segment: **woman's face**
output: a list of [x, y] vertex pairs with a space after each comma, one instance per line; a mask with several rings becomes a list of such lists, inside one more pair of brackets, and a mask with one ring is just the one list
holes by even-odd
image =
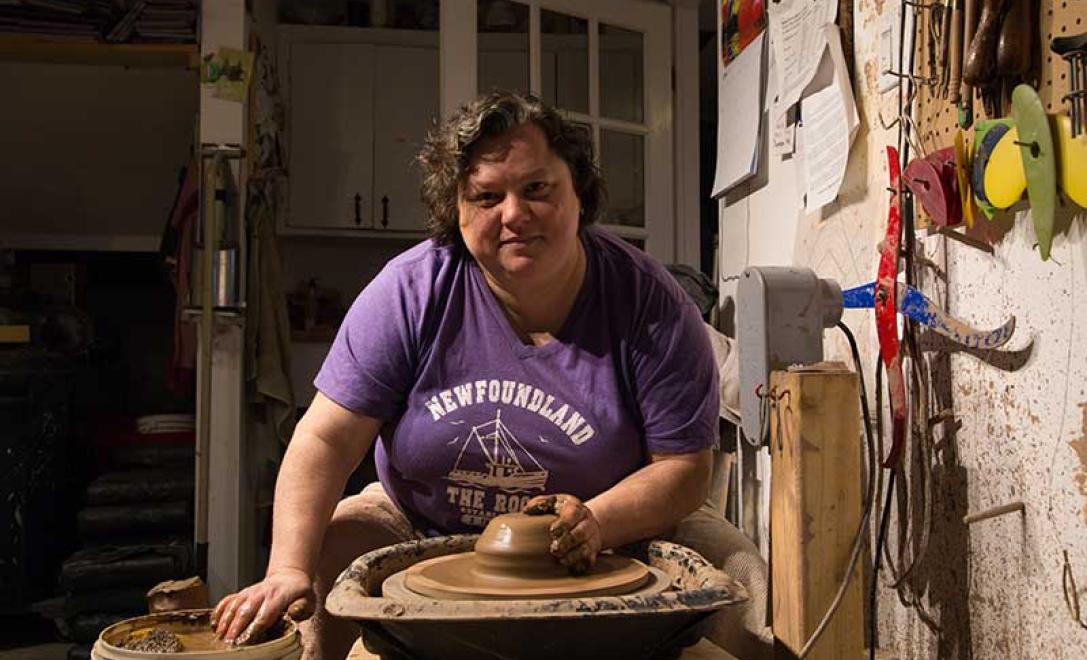
[[501, 135], [485, 139], [476, 147], [466, 180], [459, 191], [458, 200], [460, 232], [468, 250], [489, 276], [505, 286], [532, 283], [545, 284], [549, 278], [562, 272], [563, 267], [576, 262], [579, 246], [577, 235], [580, 213], [580, 204], [574, 189], [570, 170], [564, 161], [548, 147], [543, 131], [533, 123], [514, 128]]

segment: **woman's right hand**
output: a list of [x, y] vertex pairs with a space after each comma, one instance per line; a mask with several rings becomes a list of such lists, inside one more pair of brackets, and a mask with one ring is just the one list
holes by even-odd
[[296, 622], [309, 618], [314, 610], [316, 599], [311, 578], [302, 570], [285, 568], [269, 572], [263, 580], [236, 593], [224, 597], [216, 606], [211, 615], [211, 625], [215, 635], [229, 644], [244, 645], [254, 636], [266, 629], [286, 612]]

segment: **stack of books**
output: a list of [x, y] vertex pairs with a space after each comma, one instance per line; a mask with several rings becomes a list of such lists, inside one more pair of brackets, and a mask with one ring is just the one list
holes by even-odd
[[0, 0], [0, 33], [31, 35], [62, 38], [80, 41], [95, 41], [100, 39], [103, 29], [109, 25], [114, 8], [111, 0]]
[[142, 42], [165, 43], [195, 43], [198, 37], [199, 0], [0, 0], [0, 33], [37, 35], [83, 41], [106, 41], [112, 43]]
[[150, 42], [192, 43], [196, 41], [197, 8], [192, 0], [148, 0], [135, 25], [134, 41]]

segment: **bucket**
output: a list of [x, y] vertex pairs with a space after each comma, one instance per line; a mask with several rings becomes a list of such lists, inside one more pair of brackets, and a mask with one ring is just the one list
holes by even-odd
[[[91, 660], [165, 660], [169, 659], [216, 660], [297, 660], [301, 657], [302, 649], [296, 624], [285, 620], [282, 633], [268, 641], [253, 645], [225, 648], [213, 648], [222, 645], [212, 638], [209, 622], [211, 610], [202, 609], [160, 613], [128, 619], [114, 624], [103, 630], [91, 651]], [[138, 638], [149, 633], [156, 628], [163, 628], [181, 638], [183, 645], [189, 643], [194, 649], [177, 652], [160, 652], [138, 651], [122, 648], [123, 641], [131, 636]]]

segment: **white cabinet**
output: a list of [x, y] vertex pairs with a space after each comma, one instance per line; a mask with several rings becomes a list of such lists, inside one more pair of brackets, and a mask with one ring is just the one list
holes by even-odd
[[384, 73], [381, 85], [375, 89], [374, 110], [374, 226], [383, 230], [417, 230], [422, 228], [424, 208], [419, 193], [421, 172], [414, 162], [427, 131], [439, 113], [439, 85], [437, 49], [393, 46], [379, 46], [376, 51], [376, 70]]
[[423, 232], [423, 208], [419, 196], [420, 172], [413, 162], [425, 136], [439, 112], [438, 51], [437, 34], [391, 30], [289, 26], [281, 29], [280, 68], [286, 73], [288, 206], [280, 221], [280, 233], [404, 237]]

